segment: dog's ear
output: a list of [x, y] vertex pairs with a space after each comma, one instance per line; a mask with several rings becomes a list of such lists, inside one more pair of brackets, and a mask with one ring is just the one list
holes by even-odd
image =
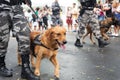
[[53, 28], [51, 28], [46, 31], [46, 36], [49, 40], [53, 38], [52, 37], [54, 33]]
[[51, 28], [50, 32], [50, 36], [48, 36], [52, 39], [54, 35], [54, 32], [55, 34], [54, 28]]

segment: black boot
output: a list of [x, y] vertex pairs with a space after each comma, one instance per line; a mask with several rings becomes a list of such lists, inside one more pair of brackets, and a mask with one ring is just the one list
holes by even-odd
[[7, 77], [12, 77], [13, 76], [12, 71], [12, 70], [7, 69], [5, 63], [5, 56], [1, 57], [0, 58], [0, 76]]
[[109, 43], [101, 38], [99, 39], [98, 40], [98, 44], [100, 48], [102, 48], [108, 45]]
[[83, 47], [83, 46], [80, 41], [80, 39], [76, 39], [75, 44], [76, 47]]
[[29, 80], [40, 80], [40, 77], [39, 76], [35, 76], [33, 72], [31, 71], [29, 63], [30, 63], [29, 60], [29, 54], [23, 54], [25, 55], [21, 55], [22, 61], [22, 65], [21, 78]]

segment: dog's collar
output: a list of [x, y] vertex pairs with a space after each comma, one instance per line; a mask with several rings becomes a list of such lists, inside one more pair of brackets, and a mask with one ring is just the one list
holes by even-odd
[[[42, 46], [48, 49], [50, 49], [50, 48], [46, 46], [42, 43], [40, 39], [41, 37], [40, 33], [39, 35], [37, 35], [34, 39], [33, 43], [36, 45]], [[58, 48], [54, 48], [54, 50], [58, 50]]]

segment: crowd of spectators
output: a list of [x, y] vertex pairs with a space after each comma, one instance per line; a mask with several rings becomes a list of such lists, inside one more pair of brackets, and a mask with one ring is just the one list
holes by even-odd
[[[25, 15], [29, 22], [29, 23], [31, 30], [44, 30], [51, 27], [52, 21], [51, 17], [52, 13], [52, 10], [50, 6], [49, 8], [46, 4], [44, 7], [38, 7], [35, 9], [36, 13], [36, 15], [30, 10], [30, 9], [25, 12]], [[104, 20], [108, 17], [115, 16], [116, 19], [117, 17], [119, 25], [120, 23], [120, 6], [119, 2], [115, 1], [107, 0], [106, 1], [105, 3], [102, 3], [101, 0], [99, 0], [97, 3], [95, 8], [94, 9], [95, 12], [98, 17], [99, 22], [100, 21]], [[66, 8], [66, 12], [64, 12], [65, 14], [63, 15], [66, 15], [65, 20], [66, 25], [67, 23], [66, 27], [68, 31], [76, 32], [78, 27], [77, 27], [78, 25], [76, 19], [78, 18], [79, 12], [81, 8], [82, 7], [75, 4], [77, 3], [74, 3]], [[117, 27], [116, 25], [112, 25], [111, 28], [109, 31], [108, 33], [112, 33], [113, 36], [119, 36], [119, 28], [120, 28], [117, 24]], [[36, 16], [37, 15], [41, 18], [39, 20]], [[111, 30], [113, 27], [114, 29], [114, 31]], [[63, 25], [65, 25], [64, 23]]]

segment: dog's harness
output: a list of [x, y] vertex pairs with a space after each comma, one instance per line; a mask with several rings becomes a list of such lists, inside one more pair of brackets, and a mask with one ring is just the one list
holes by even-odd
[[[41, 37], [40, 33], [39, 35], [37, 35], [34, 39], [32, 43], [31, 41], [31, 49], [33, 53], [31, 53], [35, 56], [36, 56], [34, 50], [36, 45], [38, 45], [50, 50], [50, 48], [46, 46], [42, 43], [40, 39]], [[58, 50], [58, 48], [54, 48], [54, 50]]]
[[51, 49], [49, 48], [42, 43], [40, 39], [41, 37], [40, 33], [39, 35], [37, 35], [34, 39], [33, 43], [36, 45], [42, 46], [48, 49]]

